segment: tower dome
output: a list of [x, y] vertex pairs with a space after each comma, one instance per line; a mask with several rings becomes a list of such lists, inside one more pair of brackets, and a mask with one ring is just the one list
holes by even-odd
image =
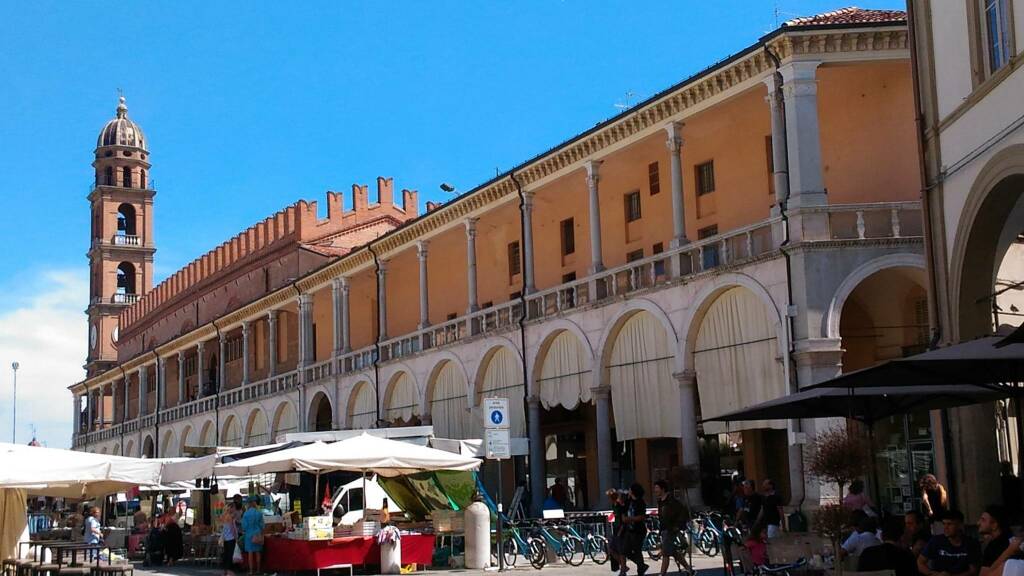
[[148, 151], [145, 137], [140, 127], [128, 118], [125, 98], [120, 96], [115, 118], [109, 121], [102, 129], [97, 140], [97, 147], [110, 146], [121, 146], [137, 148]]

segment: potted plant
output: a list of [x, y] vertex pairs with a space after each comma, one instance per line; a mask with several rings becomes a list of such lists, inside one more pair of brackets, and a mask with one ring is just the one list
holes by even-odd
[[839, 559], [839, 546], [849, 517], [848, 513], [841, 504], [826, 504], [814, 512], [814, 529], [817, 534], [830, 543], [833, 556], [833, 565], [836, 573], [841, 575], [843, 567]]

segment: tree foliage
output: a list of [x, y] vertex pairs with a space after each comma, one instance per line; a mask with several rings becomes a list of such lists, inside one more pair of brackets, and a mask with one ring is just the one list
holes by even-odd
[[839, 485], [840, 497], [844, 486], [867, 473], [870, 465], [870, 453], [868, 444], [864, 438], [845, 427], [835, 427], [817, 434], [806, 450], [805, 464], [808, 474], [822, 482], [832, 482]]

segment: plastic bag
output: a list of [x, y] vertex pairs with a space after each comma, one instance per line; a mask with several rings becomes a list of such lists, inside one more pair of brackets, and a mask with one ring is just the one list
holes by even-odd
[[233, 552], [232, 559], [233, 564], [237, 564], [239, 565], [243, 563], [243, 559], [242, 555], [241, 546], [240, 547], [236, 541], [236, 545]]

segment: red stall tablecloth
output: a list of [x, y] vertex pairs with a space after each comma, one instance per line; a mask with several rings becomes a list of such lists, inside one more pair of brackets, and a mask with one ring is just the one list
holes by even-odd
[[[266, 537], [263, 558], [263, 570], [269, 572], [288, 572], [316, 570], [339, 564], [350, 564], [354, 566], [369, 565], [380, 565], [380, 549], [374, 537], [350, 537], [319, 541], [308, 541], [274, 537]], [[403, 565], [415, 563], [422, 566], [429, 566], [432, 562], [435, 538], [432, 534], [420, 535], [409, 534], [401, 536], [401, 560]]]

